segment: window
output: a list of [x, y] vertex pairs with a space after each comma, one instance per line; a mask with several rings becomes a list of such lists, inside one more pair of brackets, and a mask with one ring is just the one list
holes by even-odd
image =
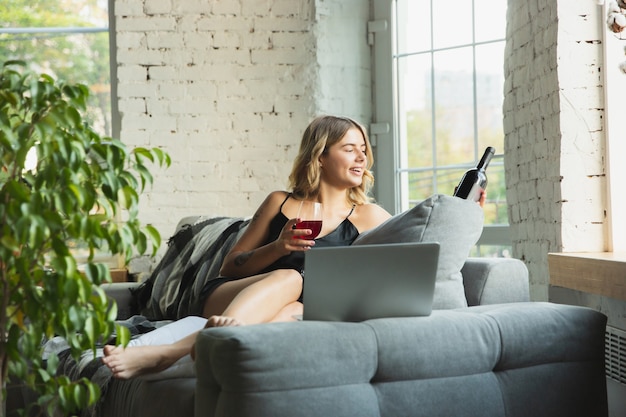
[[0, 29], [0, 62], [16, 59], [26, 61], [30, 69], [40, 73], [45, 72], [60, 80], [86, 84], [91, 90], [88, 112], [89, 121], [101, 135], [112, 136], [111, 111], [110, 55], [109, 51], [108, 6], [107, 0], [47, 0], [35, 2], [28, 0], [8, 0], [8, 4], [0, 10], [0, 21], [7, 22]]
[[434, 193], [451, 194], [465, 171], [476, 165], [487, 145], [495, 147], [497, 152], [488, 169], [489, 183], [485, 208], [485, 229], [475, 255], [510, 256], [510, 247], [503, 161], [504, 139], [502, 117], [503, 87], [503, 65], [506, 23], [506, 2], [499, 0], [474, 0], [455, 4], [454, 13], [444, 2], [429, 0], [374, 0], [375, 20], [369, 26], [374, 38], [375, 122], [370, 129], [375, 136], [377, 156], [377, 195], [383, 205], [398, 212], [408, 209]]
[[[0, 63], [12, 60], [24, 60], [30, 69], [38, 73], [48, 73], [56, 79], [74, 83], [82, 83], [90, 87], [90, 99], [86, 115], [88, 121], [102, 136], [118, 136], [118, 131], [113, 127], [110, 73], [112, 68], [110, 57], [108, 0], [44, 0], [36, 2], [29, 0], [9, 0], [0, 10], [0, 21], [5, 22], [0, 29]], [[119, 267], [120, 257], [112, 257], [107, 254], [96, 254], [96, 261], [106, 263], [113, 267]], [[78, 262], [88, 255], [81, 250], [81, 245], [77, 242], [75, 252]]]

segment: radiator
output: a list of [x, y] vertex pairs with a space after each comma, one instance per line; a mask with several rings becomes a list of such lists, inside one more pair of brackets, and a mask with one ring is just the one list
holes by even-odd
[[626, 385], [626, 332], [617, 328], [611, 326], [607, 326], [605, 336], [605, 368], [607, 377]]
[[609, 417], [621, 417], [626, 416], [626, 331], [611, 326], [607, 326], [605, 336], [605, 371], [607, 379], [607, 388], [609, 411]]

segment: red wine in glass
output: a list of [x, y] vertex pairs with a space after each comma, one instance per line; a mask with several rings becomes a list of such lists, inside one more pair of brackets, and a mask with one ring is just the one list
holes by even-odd
[[312, 234], [299, 236], [294, 236], [295, 238], [300, 239], [310, 239], [308, 240], [314, 239], [318, 236], [321, 231], [322, 225], [322, 220], [304, 220], [296, 223], [296, 229], [310, 229]]
[[322, 207], [321, 203], [308, 201], [302, 201], [299, 208], [297, 218], [301, 220], [295, 225], [295, 229], [310, 229], [312, 233], [308, 235], [295, 235], [293, 238], [310, 240], [314, 239], [320, 234], [322, 226]]

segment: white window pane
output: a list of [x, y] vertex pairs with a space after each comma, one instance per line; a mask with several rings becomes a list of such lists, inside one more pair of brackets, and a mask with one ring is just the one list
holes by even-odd
[[465, 162], [468, 155], [474, 156], [474, 100], [472, 47], [463, 48], [436, 52], [434, 56], [435, 78], [434, 76], [435, 117], [437, 156], [437, 165], [448, 165]]
[[[431, 49], [431, 30], [430, 17], [431, 13], [430, 6], [431, 0], [398, 0], [396, 9], [397, 23], [397, 50], [398, 54], [413, 53]], [[405, 17], [411, 16], [410, 20]]]
[[425, 170], [427, 171], [414, 172], [408, 173], [409, 206], [412, 207], [435, 193], [433, 179], [435, 174], [434, 174], [433, 170]]
[[431, 57], [430, 53], [401, 58], [398, 64], [398, 80], [403, 87], [398, 91], [399, 102], [398, 107], [400, 146], [400, 168], [433, 166], [432, 153], [432, 136]]
[[449, 2], [438, 0], [432, 1], [433, 9], [433, 40], [434, 48], [437, 49], [461, 45], [466, 45], [472, 43], [472, 2], [467, 0], [454, 2], [453, 7]]
[[503, 100], [503, 85], [504, 81], [503, 72], [504, 42], [476, 46], [476, 84], [477, 106], [477, 126], [479, 151], [488, 146], [492, 146], [496, 148], [497, 153], [502, 153], [504, 137], [503, 128], [503, 114], [502, 110]]
[[505, 38], [506, 30], [506, 19], [507, 1], [503, 0], [474, 0], [475, 10], [475, 42], [483, 42], [497, 40], [501, 40]]
[[[24, 18], [13, 22], [5, 28], [0, 28], [0, 62], [11, 60], [24, 60], [34, 72], [46, 73], [57, 79], [72, 83], [83, 83], [90, 88], [90, 97], [86, 117], [91, 124], [101, 135], [112, 136], [111, 125], [110, 75], [108, 19], [108, 1], [77, 0], [71, 13], [56, 3], [51, 3], [48, 10], [41, 10], [41, 5], [33, 4], [31, 12], [22, 14]], [[0, 12], [0, 17], [6, 17], [8, 11]]]

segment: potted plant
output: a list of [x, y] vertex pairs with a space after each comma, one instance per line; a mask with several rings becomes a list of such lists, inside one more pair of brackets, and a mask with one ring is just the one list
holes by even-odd
[[[94, 404], [100, 396], [99, 388], [86, 379], [75, 381], [57, 374], [55, 357], [42, 360], [42, 341], [54, 336], [66, 339], [72, 356], [76, 358], [87, 349], [95, 353], [97, 344], [106, 339], [116, 330], [119, 342], [125, 342], [129, 334], [115, 325], [116, 309], [99, 285], [111, 279], [108, 267], [95, 261], [94, 254], [100, 251], [124, 255], [127, 259], [134, 254], [142, 254], [151, 248], [153, 255], [160, 244], [160, 236], [156, 229], [138, 222], [139, 193], [153, 181], [147, 165], [170, 166], [169, 156], [160, 149], [137, 148], [129, 150], [118, 140], [99, 135], [82, 119], [89, 90], [85, 85], [60, 83], [46, 74], [38, 75], [26, 70], [23, 62], [12, 61], [4, 64], [0, 70], [0, 384], [1, 417], [5, 415], [7, 378], [19, 380], [37, 393], [39, 406], [48, 411], [56, 410], [71, 413]], [[79, 266], [72, 248], [78, 244], [88, 253], [84, 267]], [[27, 165], [32, 156], [36, 162], [31, 168]]]

